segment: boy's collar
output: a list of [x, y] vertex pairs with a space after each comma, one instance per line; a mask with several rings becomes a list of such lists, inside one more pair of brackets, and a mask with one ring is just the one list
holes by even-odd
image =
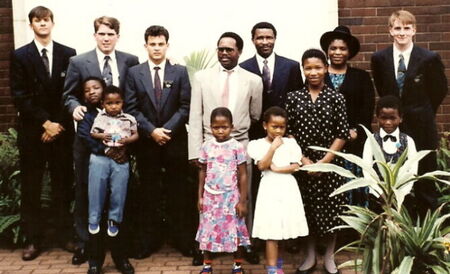
[[400, 131], [398, 127], [397, 127], [395, 131], [389, 134], [386, 131], [385, 132], [383, 128], [380, 128], [379, 133], [381, 138], [382, 138], [387, 135], [391, 135], [397, 138], [397, 140], [398, 140], [400, 133]]

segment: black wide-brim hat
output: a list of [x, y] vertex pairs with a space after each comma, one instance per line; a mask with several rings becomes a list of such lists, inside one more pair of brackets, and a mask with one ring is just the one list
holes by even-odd
[[341, 25], [337, 27], [332, 31], [327, 32], [322, 35], [320, 39], [320, 43], [322, 50], [326, 53], [331, 42], [336, 39], [341, 39], [345, 41], [349, 50], [349, 59], [353, 58], [359, 51], [360, 49], [360, 45], [359, 41], [356, 37], [352, 36], [349, 28]]

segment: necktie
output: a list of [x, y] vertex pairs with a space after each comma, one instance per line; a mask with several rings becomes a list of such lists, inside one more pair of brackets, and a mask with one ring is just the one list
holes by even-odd
[[47, 49], [43, 48], [42, 51], [42, 55], [41, 57], [46, 70], [48, 76], [50, 77], [50, 73], [49, 60], [47, 54]]
[[263, 91], [267, 91], [269, 90], [271, 85], [270, 72], [269, 68], [267, 64], [268, 63], [267, 59], [264, 59], [263, 64], [264, 64], [262, 72], [263, 86]]
[[105, 60], [103, 69], [102, 74], [103, 79], [105, 82], [107, 86], [108, 86], [112, 85], [112, 73], [110, 63], [109, 65], [110, 56], [105, 56], [104, 59]]
[[406, 69], [404, 58], [404, 57], [401, 53], [399, 56], [399, 63], [397, 73], [397, 77], [396, 79], [398, 87], [400, 92], [400, 97], [402, 94], [404, 84]]
[[383, 138], [383, 142], [386, 142], [389, 138], [392, 142], [396, 142], [397, 140], [397, 138], [395, 136], [391, 135], [387, 134], [389, 135], [385, 135]]
[[155, 72], [154, 79], [154, 88], [155, 96], [158, 107], [159, 107], [161, 95], [162, 93], [161, 83], [158, 71], [160, 70], [160, 67], [156, 66], [157, 67], [154, 67]]
[[224, 70], [227, 74], [225, 81], [225, 82], [222, 94], [222, 106], [227, 107], [228, 107], [229, 103], [229, 80], [230, 76], [233, 71], [234, 70]]

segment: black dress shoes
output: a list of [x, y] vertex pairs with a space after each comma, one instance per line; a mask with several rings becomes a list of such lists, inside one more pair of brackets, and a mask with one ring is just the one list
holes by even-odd
[[117, 269], [118, 270], [123, 274], [134, 274], [135, 272], [134, 268], [126, 258], [121, 258], [123, 259], [118, 259], [114, 260], [115, 265]]
[[38, 245], [34, 244], [27, 244], [23, 250], [22, 257], [23, 260], [25, 261], [29, 261], [34, 259], [39, 256], [40, 252]]
[[84, 248], [76, 248], [74, 254], [72, 258], [72, 264], [75, 265], [80, 265], [86, 262], [88, 258], [87, 259], [87, 254]]
[[197, 249], [194, 249], [193, 251], [192, 258], [193, 256], [192, 265], [195, 266], [199, 266], [203, 265], [203, 259], [204, 259], [203, 255], [201, 251]]
[[251, 246], [247, 246], [246, 248], [245, 246], [244, 257], [245, 259], [248, 263], [253, 264], [259, 264], [260, 259], [259, 254], [257, 251], [253, 250]]
[[87, 274], [100, 274], [101, 272], [101, 267], [100, 267], [96, 265], [90, 265], [88, 269]]

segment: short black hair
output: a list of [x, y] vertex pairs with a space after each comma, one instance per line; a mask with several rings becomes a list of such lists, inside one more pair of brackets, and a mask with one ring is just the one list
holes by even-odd
[[233, 122], [232, 114], [231, 112], [228, 108], [224, 107], [217, 107], [211, 112], [210, 123], [212, 124], [215, 118], [218, 117], [224, 117], [228, 119], [231, 125]]
[[107, 95], [112, 94], [119, 94], [119, 95], [123, 100], [124, 96], [123, 91], [118, 87], [113, 85], [109, 85], [111, 86], [107, 86], [103, 91], [102, 96], [102, 101], [104, 100]]
[[378, 117], [380, 113], [381, 109], [385, 108], [389, 108], [396, 109], [401, 117], [403, 113], [403, 111], [401, 101], [399, 98], [393, 95], [388, 95], [381, 97], [378, 101], [376, 107], [376, 116]]
[[221, 39], [224, 38], [230, 38], [234, 39], [236, 43], [236, 47], [238, 48], [239, 52], [242, 52], [244, 44], [244, 43], [241, 37], [237, 34], [233, 32], [224, 32], [220, 37], [217, 42], [217, 46], [218, 46]]
[[101, 84], [103, 91], [105, 90], [106, 86], [106, 84], [104, 80], [98, 77], [94, 76], [90, 76], [86, 78], [82, 81], [82, 86], [80, 87], [84, 88], [85, 84], [89, 81], [94, 80], [92, 81], [97, 81]]
[[147, 28], [144, 35], [145, 42], [146, 44], [149, 36], [155, 37], [160, 36], [162, 36], [161, 35], [165, 37], [166, 41], [166, 44], [169, 40], [169, 33], [167, 29], [162, 26], [156, 25], [154, 25]]
[[255, 33], [257, 29], [271, 29], [273, 32], [275, 39], [277, 35], [277, 32], [275, 28], [271, 23], [267, 22], [260, 22], [253, 26], [251, 33], [252, 39], [254, 39]]
[[321, 60], [325, 66], [328, 66], [328, 64], [326, 56], [324, 52], [318, 49], [313, 48], [306, 50], [303, 54], [301, 59], [302, 65], [303, 67], [304, 65], [304, 61], [305, 63], [306, 59], [313, 58], [317, 58]]
[[263, 120], [266, 124], [267, 123], [269, 122], [271, 117], [274, 116], [280, 116], [286, 119], [286, 123], [288, 119], [287, 111], [282, 108], [278, 106], [272, 106], [265, 111], [263, 115]]

